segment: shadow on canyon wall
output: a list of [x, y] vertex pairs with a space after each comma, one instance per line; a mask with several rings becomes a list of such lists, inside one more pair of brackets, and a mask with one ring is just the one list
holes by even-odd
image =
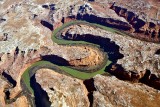
[[[69, 16], [70, 19], [74, 19], [86, 21], [92, 23], [94, 23], [109, 27], [115, 28], [121, 30], [127, 31], [131, 29], [131, 27], [128, 23], [118, 20], [117, 20], [110, 18], [104, 18], [100, 17], [90, 14], [83, 14], [83, 15], [79, 13], [78, 12], [77, 16]], [[62, 23], [66, 22], [65, 21], [64, 17], [62, 20]]]
[[46, 9], [55, 10], [55, 4], [51, 4], [47, 5], [42, 5], [42, 7]]
[[119, 6], [115, 6], [115, 3], [113, 3], [110, 8], [110, 9], [114, 10], [117, 15], [126, 19], [129, 23], [134, 29], [135, 30], [134, 33], [140, 33], [142, 36], [142, 34], [144, 35], [143, 38], [147, 38], [152, 40], [150, 41], [153, 41], [157, 39], [157, 38], [160, 39], [160, 26], [155, 24], [156, 23], [150, 22], [148, 22], [143, 20], [137, 15], [131, 11], [129, 11], [125, 8]]
[[155, 53], [156, 55], [160, 55], [160, 49], [158, 49]]
[[44, 55], [46, 56], [41, 56], [41, 59], [45, 61], [48, 61], [57, 65], [62, 66], [69, 66], [69, 65], [68, 61], [63, 58], [56, 55]]
[[90, 107], [94, 106], [93, 105], [93, 91], [96, 91], [96, 89], [94, 85], [94, 79], [92, 78], [90, 79], [88, 79], [84, 81], [83, 82], [89, 93], [88, 94], [88, 98], [90, 103]]
[[52, 31], [53, 31], [53, 25], [50, 23], [46, 21], [42, 20], [41, 21], [40, 23], [45, 27], [46, 27]]
[[142, 72], [137, 73], [130, 71], [126, 71], [122, 66], [118, 64], [113, 64], [112, 62], [112, 64], [107, 67], [106, 67], [105, 71], [106, 71], [115, 76], [119, 79], [121, 80], [125, 80], [137, 83], [138, 82], [143, 83], [147, 85], [156, 89], [160, 90], [160, 78], [159, 78], [154, 74], [151, 73], [151, 71], [146, 69], [145, 71], [140, 71]]
[[100, 48], [104, 50], [104, 52], [106, 52], [108, 54], [109, 60], [113, 62], [114, 63], [116, 63], [118, 59], [120, 59], [124, 57], [124, 55], [119, 52], [120, 47], [108, 38], [104, 38], [100, 36], [96, 36], [88, 34], [84, 35], [74, 34], [75, 35], [67, 34], [62, 38], [69, 40], [80, 41], [84, 41], [95, 44], [100, 45]]
[[150, 70], [146, 70], [146, 73], [144, 75], [139, 81], [147, 85], [156, 89], [160, 90], [160, 78], [159, 78], [154, 74], [152, 74]]
[[15, 87], [17, 83], [10, 75], [4, 72], [3, 71], [2, 76], [4, 76], [13, 86], [14, 87]]
[[33, 88], [34, 92], [35, 99], [35, 103], [36, 107], [50, 107], [51, 106], [51, 102], [49, 102], [49, 98], [47, 94], [36, 81], [35, 76], [36, 75], [33, 75], [30, 80], [31, 87]]
[[[134, 13], [130, 11], [127, 11], [127, 9], [116, 6], [113, 6], [112, 4], [111, 9], [115, 11], [117, 15], [118, 15], [125, 18], [136, 30], [139, 30], [143, 25], [144, 27], [145, 23], [142, 19], [139, 19], [137, 15]], [[137, 23], [134, 23], [135, 22]]]

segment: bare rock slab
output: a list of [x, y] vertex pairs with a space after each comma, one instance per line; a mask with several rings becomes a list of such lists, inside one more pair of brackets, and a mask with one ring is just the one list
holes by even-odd
[[89, 101], [87, 95], [88, 94], [87, 90], [83, 84], [84, 83], [80, 80], [63, 75], [55, 72], [55, 71], [48, 69], [42, 69], [38, 70], [35, 77], [36, 77], [36, 80], [47, 93], [49, 97], [49, 101], [51, 102], [51, 106], [54, 107], [59, 107], [61, 104], [61, 107], [89, 107]]
[[160, 103], [160, 91], [154, 89], [143, 84], [134, 84], [119, 80], [115, 77], [114, 76], [110, 77], [100, 76], [102, 75], [98, 75], [94, 77], [94, 82], [95, 88], [98, 90], [93, 92], [93, 107], [159, 107]]

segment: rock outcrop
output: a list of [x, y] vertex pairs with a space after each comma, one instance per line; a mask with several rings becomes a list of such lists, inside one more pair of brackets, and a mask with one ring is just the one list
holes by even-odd
[[58, 73], [52, 70], [46, 69], [41, 69], [37, 71], [36, 76], [35, 75], [36, 80], [47, 93], [49, 97], [49, 101], [51, 102], [51, 106], [54, 107], [60, 106], [61, 105], [63, 107], [89, 107], [89, 103], [90, 105], [87, 95], [88, 93], [82, 81], [77, 79], [66, 76]]
[[[82, 81], [76, 80], [67, 76], [65, 76], [56, 72], [52, 70], [46, 69], [40, 69], [36, 74], [36, 80], [47, 93], [50, 99], [52, 106], [56, 106], [56, 104], [60, 105], [61, 102], [56, 102], [59, 101], [64, 100], [63, 104], [67, 104], [69, 106], [78, 106], [79, 102], [76, 101], [82, 101], [81, 102], [81, 104], [85, 104], [82, 102], [90, 101], [90, 105], [94, 107], [101, 106], [99, 107], [105, 106], [103, 107], [114, 106], [126, 106], [143, 107], [144, 105], [158, 107], [159, 103], [158, 99], [160, 99], [159, 91], [158, 91], [143, 84], [139, 83], [131, 83], [119, 80], [116, 77], [112, 76], [104, 76], [98, 75], [94, 77], [92, 82], [93, 82], [95, 90], [90, 90], [90, 89], [87, 91], [92, 91], [90, 94], [92, 93], [92, 97], [88, 97], [92, 99], [89, 99], [85, 96], [89, 93], [85, 90], [89, 88], [87, 88], [83, 85]], [[67, 99], [73, 96], [73, 98], [75, 94], [79, 94], [78, 90], [80, 89], [82, 94], [83, 95], [78, 95], [73, 101], [73, 99], [68, 101]], [[65, 93], [70, 93], [70, 90], [72, 94], [73, 95], [67, 96], [69, 95]], [[49, 77], [50, 78], [40, 79], [45, 76]], [[62, 85], [66, 85], [65, 88], [62, 88]], [[89, 86], [89, 83], [87, 87], [91, 87], [91, 83]], [[80, 98], [82, 99], [80, 100], [76, 100]], [[78, 86], [74, 84], [79, 84]], [[73, 86], [75, 87], [73, 89], [72, 85]], [[74, 103], [75, 101], [78, 103]], [[71, 87], [72, 88], [72, 92], [71, 89]], [[55, 96], [54, 98], [52, 97]], [[84, 105], [87, 106], [89, 105]]]
[[87, 51], [85, 52], [89, 52], [89, 53], [88, 57], [78, 59], [69, 61], [69, 65], [74, 66], [72, 67], [78, 68], [84, 70], [88, 70], [88, 71], [92, 70], [94, 71], [104, 66], [104, 65], [107, 61], [108, 60], [108, 56], [97, 47], [93, 47], [88, 45], [88, 47], [82, 45], [81, 47], [83, 50], [83, 48]]
[[10, 84], [8, 84], [8, 82], [3, 79], [2, 78], [1, 76], [0, 81], [1, 85], [0, 86], [0, 96], [1, 94], [0, 101], [0, 106], [4, 107], [6, 105], [5, 100], [5, 92], [4, 94], [5, 88], [6, 90], [9, 86], [10, 88]]
[[17, 100], [11, 104], [8, 104], [5, 106], [10, 107], [31, 107], [31, 106], [28, 101], [26, 97], [24, 96], [20, 96], [22, 97], [17, 98]]
[[142, 84], [133, 84], [123, 81], [121, 81], [114, 77], [113, 76], [109, 77], [107, 77], [98, 75], [94, 77], [94, 84], [97, 91], [94, 91], [93, 94], [93, 107], [116, 107], [114, 106], [122, 107], [127, 106], [140, 107], [145, 107], [143, 106], [151, 107], [149, 106], [159, 107], [159, 106], [160, 103], [158, 99], [160, 99], [160, 92], [154, 89]]
[[134, 30], [133, 32], [137, 34], [133, 34], [135, 35], [135, 37], [146, 40], [150, 41], [159, 42], [160, 40], [160, 25], [156, 23], [152, 22], [147, 22], [144, 20], [138, 17], [138, 15], [137, 15], [131, 11], [129, 11], [125, 8], [124, 8], [117, 6], [113, 5], [116, 3], [112, 4], [110, 8], [114, 10], [120, 17], [124, 17], [129, 23], [130, 24], [131, 24]]

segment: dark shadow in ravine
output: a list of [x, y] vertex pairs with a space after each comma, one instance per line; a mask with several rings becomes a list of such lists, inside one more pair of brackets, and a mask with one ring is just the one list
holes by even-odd
[[[118, 15], [125, 18], [131, 25], [135, 28], [136, 32], [140, 30], [139, 29], [145, 25], [145, 21], [141, 20], [143, 19], [138, 18], [138, 15], [137, 15], [131, 11], [128, 11], [124, 8], [118, 6], [114, 6], [114, 3], [111, 7], [111, 9], [115, 11], [117, 15]], [[125, 13], [124, 11], [125, 9]]]
[[119, 52], [120, 47], [108, 38], [104, 38], [100, 36], [96, 36], [88, 34], [84, 35], [80, 35], [76, 34], [77, 35], [66, 34], [66, 36], [62, 38], [64, 39], [78, 41], [84, 41], [95, 44], [100, 45], [100, 48], [104, 50], [104, 52], [106, 52], [108, 54], [109, 60], [113, 62], [114, 63], [116, 63], [118, 59], [120, 59], [124, 57], [124, 55]]
[[[147, 85], [156, 89], [160, 90], [160, 78], [159, 78], [154, 74], [152, 74], [150, 70], [146, 70], [146, 71], [143, 77], [139, 76], [141, 75], [132, 71], [127, 71], [121, 66], [123, 65], [115, 64], [111, 63], [113, 64], [111, 64], [107, 67], [106, 67], [105, 71], [110, 73], [111, 74], [115, 76], [119, 79], [121, 80], [125, 80], [135, 82], [139, 82]], [[114, 70], [110, 70], [112, 69], [112, 65], [116, 65], [116, 69]]]
[[93, 107], [93, 100], [94, 100], [93, 96], [93, 92], [89, 92], [91, 93], [88, 93], [88, 97], [90, 104], [90, 106], [88, 107]]
[[131, 80], [131, 78], [129, 76], [128, 72], [126, 71], [125, 70], [122, 66], [123, 65], [116, 64], [116, 70], [112, 71], [111, 69], [114, 64], [115, 66], [115, 63], [111, 63], [110, 65], [106, 67], [105, 71], [111, 74], [112, 75], [116, 76], [118, 79], [123, 80]]
[[62, 66], [69, 66], [69, 65], [68, 61], [63, 58], [56, 55], [44, 55], [46, 56], [41, 56], [41, 59], [45, 61], [48, 61], [57, 65]]
[[5, 72], [2, 73], [2, 74], [13, 86], [14, 87], [15, 87], [17, 83], [10, 75]]
[[82, 14], [84, 15], [80, 14], [77, 14], [77, 16], [69, 16], [69, 18], [71, 18], [79, 20], [88, 21], [86, 22], [94, 23], [109, 27], [115, 28], [121, 30], [127, 31], [131, 29], [131, 27], [128, 23], [118, 20], [117, 20], [110, 18], [106, 18], [100, 17], [90, 14]]
[[159, 78], [154, 74], [152, 74], [150, 70], [146, 70], [146, 72], [144, 76], [145, 77], [143, 77], [139, 80], [140, 82], [145, 84], [156, 89], [160, 90], [160, 78]]
[[160, 55], [160, 49], [158, 49], [155, 53], [156, 55]]
[[53, 25], [50, 23], [44, 20], [41, 20], [41, 24], [46, 27], [52, 31], [53, 31]]
[[6, 92], [5, 90], [5, 96], [8, 101], [10, 98], [10, 93], [8, 89]]
[[45, 4], [41, 6], [46, 9], [55, 10], [55, 4], [52, 4], [48, 5]]
[[86, 87], [88, 91], [88, 98], [90, 103], [90, 107], [94, 106], [93, 105], [93, 91], [96, 91], [96, 89], [94, 85], [94, 79], [92, 78], [87, 80], [86, 80], [83, 82]]
[[36, 81], [35, 76], [36, 75], [33, 75], [30, 80], [31, 87], [32, 87], [34, 91], [35, 101], [36, 107], [50, 107], [51, 106], [51, 102], [49, 102], [49, 98], [47, 94]]

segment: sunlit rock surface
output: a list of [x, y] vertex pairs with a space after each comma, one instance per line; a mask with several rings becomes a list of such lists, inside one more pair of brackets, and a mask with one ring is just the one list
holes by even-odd
[[123, 81], [119, 80], [115, 77], [107, 77], [98, 75], [94, 77], [94, 82], [95, 88], [98, 90], [93, 92], [93, 107], [116, 107], [114, 106], [123, 107], [129, 106], [132, 107], [145, 107], [143, 106], [151, 107], [149, 106], [159, 107], [160, 101], [159, 103], [160, 95], [160, 91], [158, 91], [145, 85], [141, 84], [133, 84]]
[[36, 76], [35, 75], [36, 80], [47, 93], [49, 97], [49, 101], [51, 102], [51, 106], [53, 107], [57, 107], [61, 105], [63, 107], [89, 107], [89, 103], [88, 99], [87, 94], [88, 93], [82, 81], [77, 79], [66, 76], [58, 73], [52, 70], [46, 69], [41, 69], [37, 71]]

